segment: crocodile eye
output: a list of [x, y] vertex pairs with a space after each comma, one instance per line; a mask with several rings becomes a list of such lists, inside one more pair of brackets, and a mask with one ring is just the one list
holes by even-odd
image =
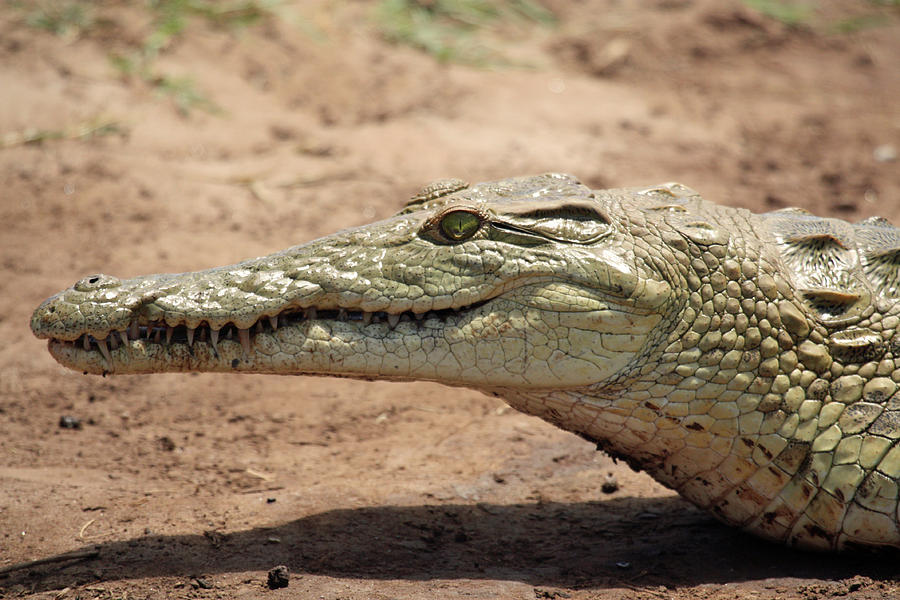
[[461, 241], [469, 238], [475, 234], [479, 228], [482, 220], [475, 213], [460, 210], [451, 212], [444, 215], [440, 222], [441, 231], [451, 240], [456, 241]]

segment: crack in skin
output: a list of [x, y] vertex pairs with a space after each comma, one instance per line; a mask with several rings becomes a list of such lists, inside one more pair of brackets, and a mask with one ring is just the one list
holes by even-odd
[[426, 380], [479, 389], [584, 438], [650, 475], [723, 521], [774, 541], [819, 551], [900, 545], [900, 370], [899, 231], [878, 218], [854, 224], [791, 210], [760, 215], [716, 205], [678, 183], [639, 189], [591, 191], [569, 175], [550, 174], [468, 185], [455, 179], [437, 183], [420, 192], [395, 217], [234, 265], [192, 273], [152, 275], [125, 280], [106, 275], [89, 276], [38, 306], [31, 323], [35, 335], [47, 340], [52, 357], [70, 368], [98, 374], [206, 371], [319, 375], [396, 380]]

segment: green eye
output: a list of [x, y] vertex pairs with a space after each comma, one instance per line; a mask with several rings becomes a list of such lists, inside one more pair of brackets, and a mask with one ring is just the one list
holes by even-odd
[[443, 233], [451, 240], [456, 241], [460, 241], [468, 238], [475, 234], [481, 224], [481, 220], [476, 214], [466, 211], [455, 211], [447, 214], [440, 220], [440, 227]]

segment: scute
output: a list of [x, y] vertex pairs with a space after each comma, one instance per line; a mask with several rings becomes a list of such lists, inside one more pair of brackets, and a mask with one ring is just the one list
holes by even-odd
[[864, 266], [866, 274], [883, 296], [890, 298], [900, 298], [900, 247], [885, 253], [866, 255]]
[[448, 178], [435, 181], [425, 187], [412, 197], [407, 205], [417, 204], [438, 198], [464, 189], [470, 186], [468, 183], [460, 179], [454, 178]]
[[780, 249], [785, 270], [810, 307], [825, 324], [844, 324], [860, 313], [875, 299], [895, 299], [900, 297], [900, 230], [881, 217], [872, 217], [854, 224], [835, 219], [817, 217], [802, 209], [789, 208], [762, 215]]
[[642, 195], [653, 195], [665, 197], [672, 199], [680, 200], [699, 197], [698, 192], [683, 184], [676, 182], [669, 182], [639, 190], [638, 193]]
[[814, 216], [812, 212], [807, 209], [800, 207], [787, 207], [776, 210], [766, 214], [769, 215], [789, 215], [810, 216]]
[[878, 216], [873, 216], [866, 219], [862, 220], [857, 223], [857, 226], [868, 226], [881, 227], [892, 228], [894, 227], [886, 218]]
[[835, 358], [850, 363], [862, 363], [879, 359], [884, 355], [886, 348], [884, 340], [880, 334], [867, 328], [853, 327], [833, 332], [830, 336], [828, 342], [831, 355]]
[[778, 247], [785, 274], [793, 283], [808, 307], [820, 322], [833, 326], [849, 324], [857, 320], [871, 303], [874, 294], [873, 287], [862, 267], [861, 258], [857, 249], [857, 238], [853, 226], [841, 220], [816, 217], [802, 211], [788, 210], [761, 215], [765, 220]]
[[577, 200], [588, 200], [594, 198], [594, 192], [575, 177], [570, 175], [557, 173], [547, 173], [542, 175], [521, 177], [498, 181], [479, 184], [472, 187], [470, 198], [475, 201], [496, 201], [505, 198], [512, 200], [522, 200], [527, 198], [560, 202], [566, 199]]
[[857, 236], [861, 261], [864, 272], [878, 292], [883, 296], [889, 298], [895, 298], [900, 297], [900, 230], [888, 223], [884, 218], [874, 217], [857, 224], [854, 228]]
[[468, 183], [460, 179], [454, 178], [448, 178], [435, 181], [423, 188], [417, 193], [405, 204], [401, 214], [412, 212], [419, 209], [428, 208], [428, 203], [432, 201], [452, 194], [470, 187]]
[[520, 177], [491, 182], [481, 183], [471, 186], [461, 180], [453, 179], [440, 180], [427, 186], [412, 198], [398, 214], [406, 214], [421, 210], [434, 210], [460, 200], [469, 206], [489, 203], [493, 204], [511, 201], [533, 200], [537, 202], [573, 200], [578, 201], [595, 201], [594, 192], [572, 175], [553, 173], [547, 173], [542, 175]]

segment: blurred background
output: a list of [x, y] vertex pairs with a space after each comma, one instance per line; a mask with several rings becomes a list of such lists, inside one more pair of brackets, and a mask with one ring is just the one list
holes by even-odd
[[[436, 178], [457, 177], [473, 182], [550, 171], [570, 172], [598, 189], [679, 180], [713, 201], [763, 212], [795, 205], [852, 221], [878, 214], [900, 223], [900, 8], [898, 0], [301, 0], [157, 0], [139, 1], [3, 0], [0, 11], [0, 354], [0, 566], [95, 544], [121, 560], [0, 579], [0, 586], [23, 594], [102, 582], [106, 591], [203, 588], [191, 578], [199, 573], [229, 594], [257, 584], [276, 560], [285, 561], [326, 597], [367, 597], [373, 578], [385, 594], [433, 597], [436, 578], [444, 577], [440, 596], [554, 597], [546, 586], [558, 586], [569, 597], [617, 597], [609, 590], [653, 589], [652, 598], [704, 588], [709, 598], [734, 597], [729, 581], [763, 589], [766, 578], [794, 576], [784, 567], [852, 589], [885, 589], [875, 573], [854, 588], [846, 564], [783, 556], [721, 529], [648, 479], [593, 452], [593, 447], [478, 394], [426, 384], [384, 384], [272, 377], [185, 376], [90, 378], [58, 368], [28, 329], [29, 315], [41, 300], [94, 271], [121, 276], [202, 269], [260, 255], [391, 215], [416, 191]], [[595, 521], [600, 484], [612, 475], [618, 483], [605, 505], [635, 529], [624, 532]], [[394, 542], [347, 556], [348, 532]], [[360, 507], [450, 505], [439, 512], [359, 513]], [[531, 539], [519, 537], [546, 517], [549, 524]], [[797, 583], [786, 582], [785, 593], [803, 594]], [[64, 416], [76, 418], [80, 427], [62, 426]]]

